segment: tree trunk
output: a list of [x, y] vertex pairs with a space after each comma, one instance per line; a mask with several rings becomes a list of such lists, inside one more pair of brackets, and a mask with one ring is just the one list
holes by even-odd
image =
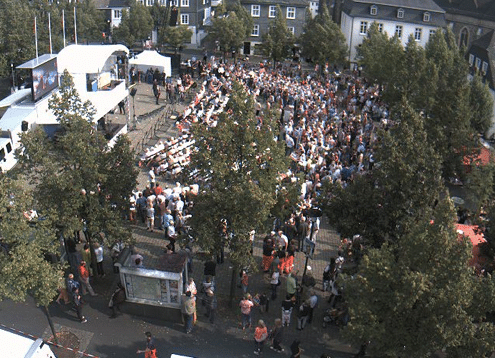
[[54, 343], [58, 344], [58, 340], [55, 328], [50, 314], [48, 308], [48, 306], [44, 306], [44, 310], [47, 317], [48, 322], [52, 332], [53, 336]]
[[233, 306], [233, 302], [235, 294], [236, 282], [236, 276], [237, 270], [236, 266], [233, 266], [231, 280], [230, 292], [229, 299], [229, 307], [232, 308]]

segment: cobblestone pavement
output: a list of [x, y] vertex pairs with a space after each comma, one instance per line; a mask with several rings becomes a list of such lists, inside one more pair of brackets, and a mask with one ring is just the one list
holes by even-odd
[[[296, 338], [301, 340], [302, 344], [307, 353], [303, 357], [319, 356], [323, 353], [332, 354], [331, 357], [349, 357], [350, 352], [355, 352], [356, 350], [338, 340], [339, 336], [337, 327], [322, 328], [324, 310], [330, 306], [327, 302], [327, 293], [322, 292], [322, 276], [324, 268], [332, 256], [336, 255], [340, 240], [338, 235], [329, 225], [325, 217], [323, 217], [318, 235], [315, 255], [308, 263], [317, 282], [316, 289], [320, 299], [313, 323], [302, 331], [296, 330], [296, 321], [294, 313], [292, 319], [292, 325], [286, 329], [284, 343], [286, 352], [290, 343]], [[229, 308], [229, 294], [232, 268], [227, 259], [225, 263], [217, 266], [217, 273], [220, 326], [238, 339], [252, 341], [252, 331], [243, 331], [239, 329], [240, 315], [238, 308]], [[184, 109], [184, 105], [179, 105], [174, 107], [155, 104], [151, 91], [151, 85], [145, 84], [137, 84], [138, 91], [136, 97], [136, 114], [140, 116], [161, 107], [165, 111], [171, 109], [176, 113]], [[133, 228], [138, 247], [163, 247], [163, 232], [158, 230], [152, 233], [146, 231], [144, 225], [135, 225]], [[285, 294], [285, 277], [282, 277], [282, 283], [277, 301], [270, 302], [270, 309], [268, 313], [261, 313], [257, 310], [253, 318], [254, 323], [261, 317], [269, 326], [273, 326], [274, 319], [281, 316], [281, 302]], [[129, 136], [138, 155], [142, 154], [142, 147], [137, 147], [143, 141], [143, 135], [159, 121], [158, 116], [150, 117], [138, 123], [137, 130], [129, 131]], [[261, 270], [250, 277], [249, 291], [253, 294], [264, 292], [269, 293], [270, 287], [267, 276]], [[178, 135], [173, 122], [167, 117], [158, 131], [144, 143], [152, 145], [162, 138]], [[198, 286], [202, 279], [203, 262], [199, 254], [194, 260], [193, 265], [194, 271], [192, 275]], [[301, 279], [306, 259], [304, 253], [298, 252], [295, 258], [295, 267], [294, 272], [299, 271], [298, 278]], [[147, 172], [146, 168], [141, 168], [138, 178], [139, 188], [144, 188], [147, 183]], [[257, 239], [254, 252], [257, 261], [261, 266], [262, 244], [261, 239]], [[208, 325], [202, 316], [202, 307], [199, 307], [199, 326], [201, 330]], [[233, 303], [234, 307], [238, 305], [242, 292], [240, 288], [236, 288], [237, 296]], [[174, 185], [158, 177], [161, 187], [169, 187]], [[267, 349], [273, 356], [278, 354]]]

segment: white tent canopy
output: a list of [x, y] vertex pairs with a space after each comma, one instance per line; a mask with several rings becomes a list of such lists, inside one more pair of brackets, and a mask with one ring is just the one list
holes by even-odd
[[157, 51], [151, 50], [146, 50], [136, 56], [136, 57], [129, 60], [129, 65], [137, 68], [137, 70], [144, 71], [148, 70], [150, 67], [154, 70], [157, 69], [161, 72], [165, 72], [167, 77], [171, 77], [172, 72], [171, 67], [171, 59], [172, 58], [160, 55]]

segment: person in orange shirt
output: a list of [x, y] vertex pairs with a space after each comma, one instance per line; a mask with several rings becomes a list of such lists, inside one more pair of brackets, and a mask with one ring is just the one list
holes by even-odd
[[263, 350], [264, 342], [267, 340], [268, 336], [268, 331], [266, 326], [263, 320], [259, 320], [256, 328], [254, 333], [255, 347], [254, 354], [259, 355], [261, 355]]
[[137, 350], [136, 354], [145, 353], [145, 358], [157, 358], [156, 351], [157, 351], [154, 344], [154, 340], [151, 333], [150, 332], [146, 332], [147, 339], [146, 348], [145, 350]]
[[86, 266], [86, 261], [82, 260], [79, 267], [79, 276], [82, 288], [83, 294], [84, 295], [86, 295], [88, 290], [91, 296], [95, 296], [97, 295], [90, 284], [89, 279], [90, 275], [89, 271]]

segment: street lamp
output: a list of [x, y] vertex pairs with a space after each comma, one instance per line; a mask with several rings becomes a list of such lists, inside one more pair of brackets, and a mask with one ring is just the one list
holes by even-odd
[[14, 66], [12, 62], [11, 64], [12, 80], [12, 85], [15, 92], [16, 86], [15, 79], [14, 70]]
[[314, 229], [317, 219], [323, 215], [323, 212], [317, 207], [313, 208], [307, 209], [303, 211], [303, 214], [310, 219], [311, 223], [311, 227], [309, 239], [305, 237], [304, 247], [304, 251], [306, 258], [304, 267], [303, 278], [306, 274], [308, 265], [309, 258], [313, 258], [315, 247], [315, 242], [311, 240], [313, 239]]
[[137, 88], [133, 87], [130, 91], [130, 94], [133, 100], [133, 123], [132, 130], [135, 130], [136, 128], [137, 122], [136, 118], [135, 105], [135, 96], [137, 92]]

